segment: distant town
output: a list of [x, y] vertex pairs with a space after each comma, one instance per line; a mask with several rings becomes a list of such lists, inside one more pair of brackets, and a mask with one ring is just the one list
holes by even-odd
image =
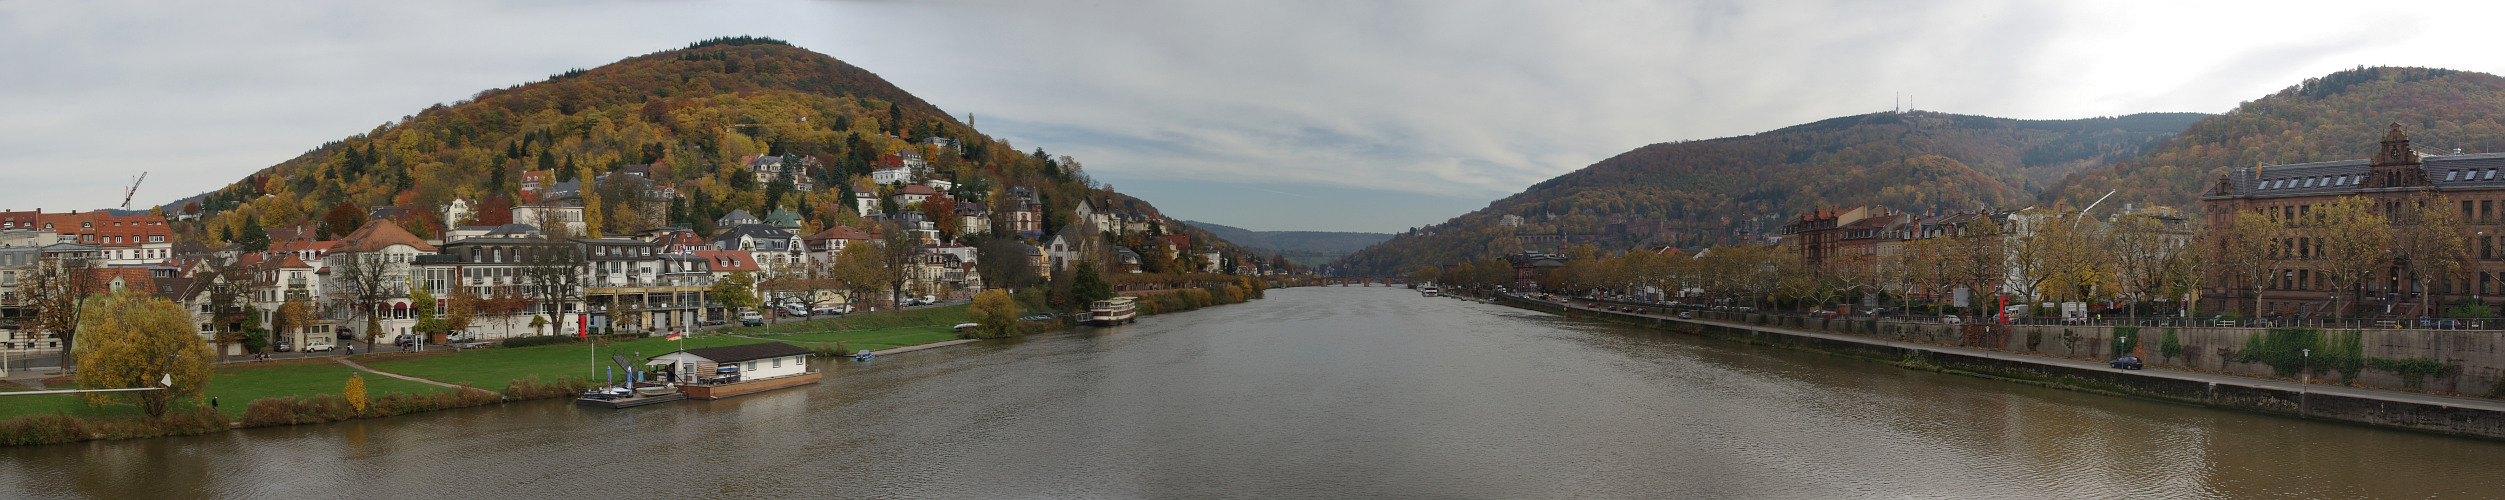
[[[935, 218], [914, 207], [947, 202], [953, 183], [934, 177], [916, 152], [909, 150], [882, 158], [880, 169], [850, 185], [867, 229], [839, 225], [805, 235], [802, 215], [782, 208], [760, 216], [736, 209], [710, 223], [711, 235], [685, 226], [657, 226], [630, 234], [593, 237], [585, 221], [585, 186], [629, 186], [636, 195], [664, 201], [679, 194], [644, 177], [649, 167], [635, 164], [590, 178], [559, 181], [552, 170], [525, 171], [518, 182], [523, 203], [493, 212], [467, 199], [454, 199], [435, 220], [408, 206], [373, 207], [239, 236], [217, 249], [178, 237], [169, 224], [190, 219], [188, 214], [102, 210], [84, 212], [0, 211], [0, 348], [20, 358], [58, 352], [65, 347], [55, 330], [70, 324], [76, 298], [133, 289], [177, 302], [193, 313], [200, 338], [224, 357], [417, 336], [423, 342], [485, 341], [519, 336], [670, 332], [726, 322], [743, 310], [773, 310], [805, 315], [891, 308], [904, 304], [967, 298], [990, 287], [979, 260], [990, 252], [1025, 261], [992, 269], [1023, 276], [998, 282], [1042, 282], [1084, 260], [1102, 261], [1107, 274], [1143, 273], [1143, 255], [1115, 238], [1140, 241], [1174, 272], [1257, 274], [1284, 272], [1263, 259], [1227, 256], [1178, 233], [1180, 223], [1157, 215], [1102, 209], [1090, 199], [1076, 202], [1071, 223], [1046, 233], [1042, 206], [1025, 187], [1004, 188], [1008, 209], [994, 212], [981, 203], [950, 203], [955, 217]], [[807, 158], [752, 155], [743, 161], [762, 184], [790, 178]], [[1017, 249], [987, 251], [954, 242], [985, 236], [995, 228], [1014, 234]], [[440, 228], [441, 238], [422, 238], [408, 228], [427, 220], [506, 223]], [[339, 220], [362, 220], [357, 226], [325, 227]]]

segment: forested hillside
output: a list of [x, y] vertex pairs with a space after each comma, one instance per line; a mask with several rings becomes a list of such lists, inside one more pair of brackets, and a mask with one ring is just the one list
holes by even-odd
[[[2014, 207], [2033, 203], [2035, 192], [2073, 172], [2136, 155], [2175, 135], [2204, 114], [2156, 113], [2074, 120], [2019, 120], [1911, 111], [1843, 117], [1746, 136], [1645, 146], [1550, 180], [1442, 224], [1418, 228], [1338, 261], [1341, 272], [1364, 274], [1405, 274], [1419, 267], [1480, 260], [1508, 253], [1586, 243], [1622, 248], [1644, 245], [1697, 246], [1737, 242], [1751, 231], [1770, 230], [1788, 216], [1810, 209], [1880, 204], [1906, 210]], [[1505, 225], [1507, 215], [1519, 217], [1519, 225]]]
[[2177, 138], [2141, 156], [2073, 174], [2042, 196], [2044, 201], [2065, 200], [2075, 204], [2116, 190], [2115, 201], [2175, 206], [2198, 211], [2196, 200], [2206, 183], [2228, 169], [2259, 165], [2370, 158], [2390, 123], [2400, 123], [2416, 147], [2429, 154], [2498, 152], [2505, 151], [2505, 79], [2489, 74], [2425, 68], [2362, 67], [2315, 78], [2237, 107], [2232, 111], [2194, 123]]
[[[570, 70], [538, 82], [480, 92], [468, 100], [438, 105], [321, 147], [248, 176], [238, 183], [162, 207], [169, 215], [197, 215], [200, 223], [178, 225], [182, 238], [214, 247], [259, 228], [304, 224], [328, 236], [347, 231], [321, 223], [323, 215], [342, 205], [359, 209], [387, 207], [410, 232], [432, 239], [452, 225], [513, 223], [505, 209], [527, 200], [525, 172], [552, 171], [549, 183], [582, 182], [589, 233], [616, 235], [662, 225], [679, 225], [709, 232], [715, 219], [736, 209], [762, 216], [778, 208], [797, 211], [810, 232], [836, 225], [862, 225], [852, 192], [885, 156], [911, 152], [927, 159], [934, 178], [956, 180], [948, 195], [961, 202], [999, 206], [1010, 188], [1023, 188], [1043, 205], [1043, 232], [1073, 223], [1073, 208], [1082, 201], [1124, 214], [1157, 215], [1155, 207], [1092, 182], [1078, 160], [1036, 148], [1030, 153], [988, 136], [861, 68], [772, 39], [740, 37], [710, 40], [586, 70]], [[627, 169], [644, 175], [673, 196], [639, 197], [585, 180]], [[759, 155], [782, 156], [806, 163], [782, 178], [759, 179], [746, 163]], [[443, 221], [443, 209], [457, 199], [479, 207], [473, 220]], [[1192, 246], [1242, 251], [1202, 233]], [[946, 218], [948, 206], [925, 202], [923, 211]]]

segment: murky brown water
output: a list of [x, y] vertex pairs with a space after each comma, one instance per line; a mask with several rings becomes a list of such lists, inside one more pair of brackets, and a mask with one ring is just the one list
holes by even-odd
[[1755, 497], [2505, 497], [2505, 444], [2111, 398], [1903, 370], [1863, 361], [1711, 341], [1378, 288], [1274, 290], [1272, 300], [1145, 319], [1137, 325], [1034, 336], [829, 366], [827, 384], [736, 399], [612, 411], [541, 402], [342, 424], [254, 430], [202, 437], [0, 449], [0, 498], [410, 498], [1183, 497], [1692, 498]]

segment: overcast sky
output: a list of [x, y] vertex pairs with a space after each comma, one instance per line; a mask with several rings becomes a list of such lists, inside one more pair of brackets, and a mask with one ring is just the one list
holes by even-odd
[[316, 147], [441, 102], [719, 36], [754, 35], [782, 39], [867, 69], [1019, 148], [1076, 156], [1092, 175], [1180, 217], [1262, 230], [1396, 231], [1445, 220], [1541, 181], [1645, 144], [1747, 134], [1826, 118], [1890, 110], [1901, 92], [1919, 109], [2014, 118], [2073, 118], [2153, 111], [2220, 112], [2308, 78], [2359, 65], [2431, 66], [2505, 74], [2490, 25], [2505, 17], [2493, 6], [2362, 2], [1902, 2], [1838, 1], [1245, 2], [469, 2], [100, 2], [0, 1], [0, 177], [0, 209], [57, 211], [114, 206], [131, 177], [149, 171], [135, 205], [161, 203], [216, 187]]

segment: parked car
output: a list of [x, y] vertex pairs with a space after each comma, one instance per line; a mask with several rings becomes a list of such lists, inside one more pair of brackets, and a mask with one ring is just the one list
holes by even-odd
[[1963, 323], [1962, 319], [1955, 315], [1944, 315], [1942, 318], [1942, 323], [1952, 325], [1962, 325]]
[[764, 325], [764, 318], [762, 314], [756, 311], [751, 310], [739, 312], [738, 319], [743, 326], [760, 326]]
[[414, 346], [417, 342], [417, 337], [407, 334], [400, 334], [393, 339], [393, 345], [403, 347]]
[[492, 344], [488, 342], [479, 341], [477, 342], [467, 342], [455, 344], [455, 347], [461, 349], [472, 349], [492, 347]]
[[813, 315], [840, 315], [852, 313], [852, 306], [848, 304], [833, 304], [815, 307], [812, 311]]
[[301, 350], [303, 352], [327, 352], [333, 350], [333, 345], [316, 340], [307, 343]]
[[1694, 317], [1693, 313], [1688, 311], [1682, 311], [1677, 314], [1677, 318], [1684, 319], [1693, 319]]
[[1813, 311], [1813, 315], [1819, 318], [1836, 318], [1840, 316], [1839, 311], [1820, 309]]
[[284, 340], [275, 341], [273, 348], [275, 352], [291, 352], [292, 346], [290, 341]]
[[2115, 369], [2132, 370], [2139, 370], [2144, 367], [2142, 361], [2135, 356], [2123, 356], [2108, 363]]

